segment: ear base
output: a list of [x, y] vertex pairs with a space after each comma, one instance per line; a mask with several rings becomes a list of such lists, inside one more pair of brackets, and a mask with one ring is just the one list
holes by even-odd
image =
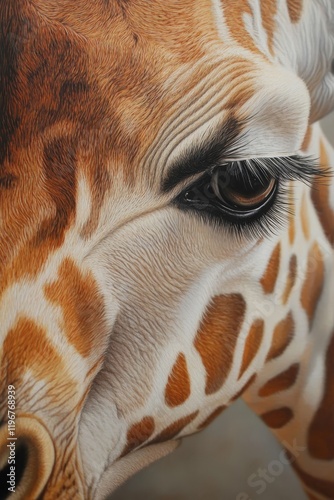
[[[310, 93], [311, 103], [310, 117], [309, 122], [312, 123], [319, 120], [334, 109], [334, 3], [330, 0], [314, 0], [303, 2], [303, 8], [298, 18], [294, 19], [290, 17], [291, 29], [290, 33], [292, 38], [284, 36], [290, 40], [285, 43], [283, 41], [283, 32], [280, 36], [286, 55], [289, 59], [289, 63], [298, 75], [305, 83]], [[292, 50], [287, 44], [292, 42]]]

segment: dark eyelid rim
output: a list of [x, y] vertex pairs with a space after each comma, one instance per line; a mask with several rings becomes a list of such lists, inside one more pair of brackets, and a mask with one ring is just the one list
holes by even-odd
[[197, 164], [193, 162], [190, 170], [188, 162], [183, 165], [175, 166], [169, 173], [163, 184], [163, 191], [167, 193], [180, 183], [190, 177], [202, 172], [207, 173], [216, 168], [226, 168], [234, 164], [238, 164], [239, 168], [248, 168], [256, 175], [265, 173], [273, 178], [287, 181], [292, 180], [298, 180], [307, 184], [312, 183], [313, 178], [329, 177], [331, 174], [327, 166], [320, 166], [319, 161], [315, 158], [310, 156], [292, 155], [293, 156], [270, 157], [246, 159], [242, 160], [232, 160], [226, 159], [225, 163], [210, 161], [203, 166], [203, 160]]
[[230, 116], [221, 128], [208, 140], [200, 144], [194, 146], [185, 151], [177, 161], [170, 167], [166, 177], [162, 180], [161, 188], [164, 193], [168, 193], [172, 190], [179, 184], [188, 178], [200, 173], [207, 171], [221, 163], [221, 160], [236, 153], [241, 141], [240, 134], [242, 130], [243, 124], [234, 117]]

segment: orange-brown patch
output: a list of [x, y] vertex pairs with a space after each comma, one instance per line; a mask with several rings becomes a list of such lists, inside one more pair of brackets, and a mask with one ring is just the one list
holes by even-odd
[[231, 36], [242, 46], [254, 52], [260, 52], [256, 46], [251, 36], [245, 27], [244, 16], [247, 15], [253, 16], [252, 11], [247, 0], [238, 0], [238, 3], [234, 0], [221, 0], [221, 5], [224, 13], [224, 17]]
[[306, 132], [301, 148], [301, 149], [303, 152], [307, 152], [309, 146], [312, 138], [312, 127], [310, 126], [308, 126]]
[[258, 319], [254, 321], [251, 327], [245, 344], [242, 361], [238, 378], [240, 379], [242, 375], [246, 370], [254, 358], [257, 353], [262, 341], [264, 329], [264, 323], [262, 319]]
[[205, 391], [207, 395], [212, 394], [219, 390], [222, 386], [232, 366], [233, 356], [234, 350], [240, 329], [243, 322], [246, 306], [245, 302], [242, 296], [238, 294], [233, 294], [229, 295], [223, 295], [215, 297], [205, 313], [195, 340], [194, 344], [202, 359], [203, 364], [206, 370], [206, 387]]
[[180, 353], [176, 361], [168, 378], [167, 385], [165, 391], [165, 400], [167, 405], [171, 407], [175, 407], [182, 404], [187, 400], [190, 395], [190, 380], [188, 371], [187, 366], [186, 359], [183, 353]]
[[275, 17], [277, 10], [277, 0], [261, 0], [261, 12], [262, 22], [263, 26], [267, 33], [268, 41], [268, 47], [272, 55], [274, 53], [273, 46], [275, 27]]
[[275, 248], [271, 256], [264, 274], [260, 281], [262, 286], [265, 293], [268, 294], [272, 293], [274, 290], [279, 270], [280, 259], [281, 253], [281, 246], [279, 242]]
[[270, 349], [267, 356], [266, 361], [269, 361], [278, 357], [283, 353], [290, 343], [294, 335], [295, 325], [293, 317], [291, 311], [285, 319], [281, 320], [276, 326], [273, 333], [272, 341]]
[[[334, 212], [330, 205], [330, 193], [328, 183], [328, 181], [320, 177], [314, 180], [311, 191], [311, 198], [326, 236], [333, 247], [334, 247]], [[321, 140], [320, 145], [320, 162], [322, 170], [329, 167], [329, 161], [324, 143]]]
[[101, 351], [101, 340], [104, 345], [104, 338], [106, 331], [106, 326], [104, 316], [104, 301], [99, 291], [93, 275], [89, 273], [83, 274], [71, 259], [65, 259], [60, 268], [57, 281], [45, 286], [45, 294], [48, 299], [61, 307], [63, 315], [63, 324], [60, 325], [64, 332], [69, 343], [75, 347], [79, 354], [85, 357], [89, 356], [98, 344]]
[[334, 499], [334, 482], [320, 479], [315, 477], [312, 475], [306, 472], [297, 464], [295, 460], [291, 459], [291, 464], [301, 480], [307, 487], [320, 494], [327, 499]]
[[199, 412], [197, 411], [193, 413], [176, 421], [166, 428], [161, 432], [152, 440], [148, 443], [151, 444], [168, 441], [174, 438], [189, 424], [196, 418]]
[[226, 408], [225, 404], [224, 406], [220, 406], [213, 411], [203, 422], [199, 425], [198, 430], [201, 430], [205, 428], [213, 422]]
[[274, 429], [280, 429], [293, 419], [293, 413], [291, 409], [287, 407], [281, 407], [283, 408], [276, 409], [265, 413], [260, 416], [267, 426]]
[[303, 233], [306, 240], [309, 240], [310, 236], [309, 217], [307, 204], [306, 195], [304, 191], [302, 198], [301, 206], [300, 210], [301, 224]]
[[303, 6], [303, 0], [287, 0], [287, 5], [290, 19], [292, 23], [297, 23], [300, 19], [302, 14]]
[[155, 425], [153, 417], [144, 417], [141, 421], [136, 423], [131, 426], [127, 433], [127, 443], [121, 455], [121, 457], [125, 456], [133, 450], [141, 445], [149, 439], [152, 435], [155, 429]]
[[290, 296], [290, 294], [292, 290], [295, 283], [297, 272], [297, 259], [296, 255], [292, 255], [289, 262], [289, 271], [285, 288], [282, 297], [282, 304], [286, 304]]
[[232, 397], [231, 402], [235, 401], [240, 398], [254, 382], [257, 376], [257, 375], [255, 372], [250, 378], [236, 394]]
[[286, 390], [292, 386], [296, 381], [299, 371], [299, 364], [294, 364], [286, 370], [278, 375], [269, 380], [259, 391], [259, 397], [265, 397], [270, 396], [278, 392]]
[[301, 294], [301, 304], [306, 312], [311, 326], [315, 314], [318, 302], [322, 293], [324, 277], [324, 267], [323, 256], [317, 243], [314, 243], [309, 252], [306, 275]]
[[308, 448], [311, 455], [317, 459], [326, 460], [330, 460], [334, 459], [334, 331], [333, 331], [331, 341], [326, 354], [326, 371], [324, 385], [324, 393], [320, 404], [314, 416], [308, 432]]
[[[60, 399], [57, 391], [57, 387], [62, 387], [61, 399], [65, 401], [69, 398], [73, 398], [76, 387], [65, 368], [62, 358], [47, 339], [45, 330], [30, 319], [23, 317], [18, 320], [16, 324], [8, 333], [3, 344], [1, 367], [1, 380], [5, 381], [18, 387], [22, 385], [21, 381], [27, 370], [33, 373], [37, 380], [47, 380], [49, 384], [49, 396], [57, 396], [59, 408], [60, 406]], [[75, 405], [77, 401], [75, 399], [72, 404]]]

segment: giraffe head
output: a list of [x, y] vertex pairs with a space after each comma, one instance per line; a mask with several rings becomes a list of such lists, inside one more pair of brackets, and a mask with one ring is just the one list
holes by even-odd
[[[262, 276], [273, 247], [270, 228], [282, 233], [275, 216], [286, 216], [281, 181], [304, 178], [302, 166], [296, 159], [271, 165], [267, 158], [298, 155], [309, 121], [319, 117], [332, 99], [334, 83], [323, 66], [310, 70], [303, 60], [303, 47], [286, 57], [282, 48], [287, 41], [282, 35], [289, 26], [290, 46], [304, 39], [311, 12], [296, 7], [299, 2], [288, 2], [276, 24], [276, 1], [270, 1], [268, 12], [257, 12], [257, 3], [210, 0], [154, 2], [116, 0], [92, 3], [68, 0], [33, 1], [16, 0], [2, 7], [1, 116], [0, 235], [1, 283], [0, 463], [2, 478], [10, 471], [7, 443], [9, 428], [15, 433], [17, 498], [102, 498], [135, 471], [176, 448], [178, 437], [200, 430], [242, 392], [246, 381], [233, 371], [233, 362], [243, 331], [249, 330], [246, 318], [253, 301], [259, 296]], [[320, 27], [315, 45], [334, 49], [320, 37]], [[262, 173], [258, 179], [254, 173], [255, 166]]]

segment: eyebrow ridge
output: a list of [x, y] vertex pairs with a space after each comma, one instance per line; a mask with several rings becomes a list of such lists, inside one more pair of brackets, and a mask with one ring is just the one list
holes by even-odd
[[170, 168], [165, 178], [163, 179], [161, 187], [163, 192], [167, 193], [174, 189], [178, 184], [186, 179], [199, 173], [204, 172], [220, 164], [223, 158], [237, 150], [236, 142], [242, 129], [241, 123], [234, 116], [228, 118], [219, 131], [217, 132], [207, 141], [189, 148], [180, 156]]

